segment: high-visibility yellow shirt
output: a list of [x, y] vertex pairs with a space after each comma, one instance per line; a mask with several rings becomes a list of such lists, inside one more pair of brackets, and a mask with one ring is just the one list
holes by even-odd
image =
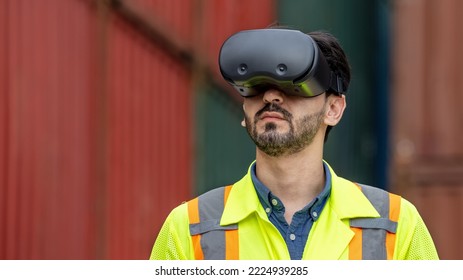
[[[302, 259], [327, 260], [345, 260], [349, 258], [349, 244], [355, 235], [349, 224], [350, 219], [359, 218], [379, 217], [380, 215], [358, 187], [353, 183], [336, 175], [330, 166], [330, 171], [332, 175], [332, 188], [330, 196], [320, 216], [314, 223], [306, 243]], [[239, 231], [239, 259], [248, 260], [289, 260], [290, 256], [285, 241], [275, 226], [269, 221], [268, 217], [259, 200], [252, 182], [249, 170], [246, 175], [232, 187], [220, 222], [222, 226], [238, 224]], [[401, 198], [400, 208], [393, 260], [437, 260], [438, 256], [435, 246], [427, 228], [415, 207], [407, 200]], [[184, 203], [177, 207], [170, 213], [161, 229], [151, 252], [150, 259], [157, 260], [190, 260], [195, 259], [193, 245], [189, 230], [188, 204]]]

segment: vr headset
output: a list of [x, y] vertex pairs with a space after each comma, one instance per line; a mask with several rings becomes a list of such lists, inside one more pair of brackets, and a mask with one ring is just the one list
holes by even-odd
[[238, 32], [227, 39], [222, 46], [219, 55], [219, 65], [222, 76], [244, 97], [255, 96], [270, 88], [277, 88], [286, 94], [307, 97], [313, 97], [328, 91], [341, 94], [348, 89], [344, 89], [342, 78], [336, 75], [329, 67], [326, 60], [315, 41], [308, 35], [297, 30], [283, 29], [257, 29]]

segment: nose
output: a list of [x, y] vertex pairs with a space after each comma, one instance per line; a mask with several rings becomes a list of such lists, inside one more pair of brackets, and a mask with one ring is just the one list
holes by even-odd
[[264, 103], [276, 103], [281, 104], [283, 101], [284, 93], [277, 89], [269, 89], [265, 91], [263, 95], [263, 99]]

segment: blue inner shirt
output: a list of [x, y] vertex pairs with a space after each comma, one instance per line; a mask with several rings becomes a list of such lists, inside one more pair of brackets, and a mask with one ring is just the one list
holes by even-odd
[[285, 208], [282, 202], [279, 198], [272, 194], [270, 190], [256, 177], [256, 164], [254, 163], [251, 168], [251, 177], [261, 203], [267, 214], [269, 219], [272, 223], [279, 231], [286, 242], [291, 259], [296, 260], [302, 259], [303, 252], [308, 238], [308, 236], [313, 224], [319, 217], [330, 194], [331, 188], [331, 175], [328, 166], [323, 162], [326, 181], [324, 188], [318, 196], [302, 209], [296, 212], [293, 216], [291, 224], [287, 223], [284, 216]]

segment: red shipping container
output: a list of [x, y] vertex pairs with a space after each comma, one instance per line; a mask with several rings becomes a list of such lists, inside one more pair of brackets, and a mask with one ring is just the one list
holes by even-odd
[[[264, 27], [273, 21], [274, 1], [203, 1], [47, 0], [39, 1], [17, 0], [0, 0], [0, 168], [0, 259], [147, 259], [157, 233], [168, 212], [175, 206], [191, 197], [193, 185], [192, 167], [194, 146], [192, 125], [194, 89], [201, 84], [197, 79], [201, 76], [214, 80], [210, 73], [216, 73], [216, 58], [220, 44], [229, 34], [242, 28]], [[201, 75], [193, 71], [200, 69], [205, 74]]]

